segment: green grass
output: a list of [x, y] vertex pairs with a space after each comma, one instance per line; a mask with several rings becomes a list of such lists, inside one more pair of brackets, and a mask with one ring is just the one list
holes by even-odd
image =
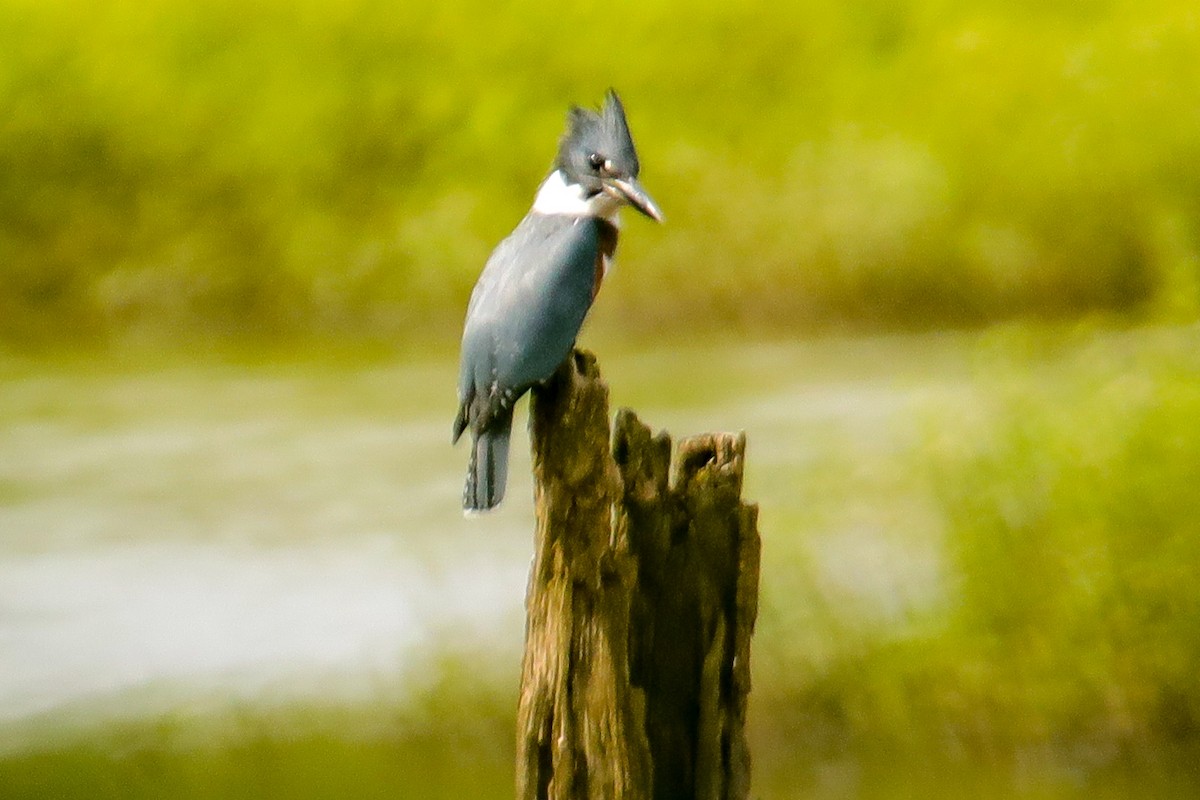
[[[1197, 331], [1192, 328], [1121, 335], [1082, 333], [1047, 338], [1017, 329], [987, 335], [973, 348], [977, 361], [966, 400], [935, 399], [918, 409], [922, 433], [898, 459], [901, 492], [927, 492], [938, 522], [935, 584], [925, 600], [888, 619], [864, 620], [841, 602], [818, 603], [816, 616], [826, 628], [803, 681], [790, 682], [773, 704], [803, 750], [830, 753], [877, 749], [922, 758], [929, 752], [974, 762], [1017, 765], [1031, 759], [1085, 775], [1119, 763], [1155, 772], [1195, 749], [1200, 731], [1200, 700], [1191, 677], [1200, 665], [1200, 639], [1192, 622], [1200, 612], [1194, 587], [1200, 579], [1199, 497], [1192, 478], [1200, 445], [1193, 422], [1199, 412]], [[902, 535], [909, 521], [900, 516], [886, 536]], [[927, 534], [903, 545], [910, 555]]]
[[[612, 324], [645, 332], [737, 326], [760, 330], [917, 328], [1103, 310], [1191, 319], [1200, 305], [1197, 263], [1200, 118], [1191, 100], [1200, 90], [1200, 25], [1189, 1], [1039, 4], [892, 2], [774, 4], [754, 9], [664, 0], [566, 7], [549, 16], [539, 4], [497, 5], [471, 0], [430, 8], [383, 2], [136, 3], [3, 0], [0, 9], [0, 275], [0, 338], [19, 345], [48, 339], [183, 342], [271, 337], [406, 341], [451, 336], [488, 251], [522, 214], [553, 153], [567, 103], [595, 103], [610, 83], [623, 90], [643, 158], [645, 182], [669, 216], [664, 228], [630, 220], [620, 263], [599, 305]], [[581, 46], [581, 37], [605, 30], [611, 49]]]
[[241, 715], [162, 719], [127, 723], [81, 741], [9, 756], [0, 761], [0, 785], [7, 799], [84, 798], [131, 800], [137, 798], [329, 798], [460, 797], [497, 798], [511, 796], [513, 783], [513, 726], [503, 716], [494, 719], [494, 703], [473, 704], [460, 694], [462, 705], [442, 709], [438, 718], [411, 719], [375, 706], [344, 709], [298, 707], [272, 713], [247, 708]]

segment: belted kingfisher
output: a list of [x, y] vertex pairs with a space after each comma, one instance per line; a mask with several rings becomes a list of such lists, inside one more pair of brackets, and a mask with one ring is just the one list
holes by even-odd
[[660, 209], [638, 183], [639, 163], [620, 99], [610, 88], [600, 113], [575, 107], [569, 109], [567, 130], [561, 140], [552, 170], [540, 187], [530, 211], [491, 254], [470, 298], [462, 337], [457, 416], [453, 424], [453, 443], [470, 427], [472, 446], [463, 499], [466, 513], [492, 509], [504, 497], [513, 406], [527, 390], [548, 380], [567, 357], [616, 250], [619, 209], [628, 204], [655, 221], [662, 222]]

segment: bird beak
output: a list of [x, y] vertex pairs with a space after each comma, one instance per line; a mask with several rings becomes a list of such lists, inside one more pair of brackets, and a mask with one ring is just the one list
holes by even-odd
[[635, 178], [608, 178], [604, 180], [604, 189], [618, 199], [628, 203], [645, 215], [656, 222], [662, 223], [664, 219], [661, 211], [653, 199], [648, 195]]

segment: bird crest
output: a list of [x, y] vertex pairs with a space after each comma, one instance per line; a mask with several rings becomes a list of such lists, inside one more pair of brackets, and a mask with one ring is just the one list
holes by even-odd
[[560, 142], [555, 167], [576, 178], [595, 175], [598, 165], [608, 162], [608, 172], [636, 179], [640, 167], [635, 147], [628, 126], [623, 106], [615, 90], [609, 88], [600, 112], [573, 106], [568, 111], [567, 130]]

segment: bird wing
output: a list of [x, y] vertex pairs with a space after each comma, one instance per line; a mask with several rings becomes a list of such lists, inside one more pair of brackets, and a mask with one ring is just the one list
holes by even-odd
[[616, 241], [604, 222], [584, 216], [528, 214], [508, 238], [501, 242], [490, 257], [473, 292], [464, 329], [459, 394], [464, 406], [488, 397], [486, 404], [493, 413], [497, 404], [509, 407], [526, 388], [549, 378], [569, 352], [591, 304], [605, 258], [610, 257]]

